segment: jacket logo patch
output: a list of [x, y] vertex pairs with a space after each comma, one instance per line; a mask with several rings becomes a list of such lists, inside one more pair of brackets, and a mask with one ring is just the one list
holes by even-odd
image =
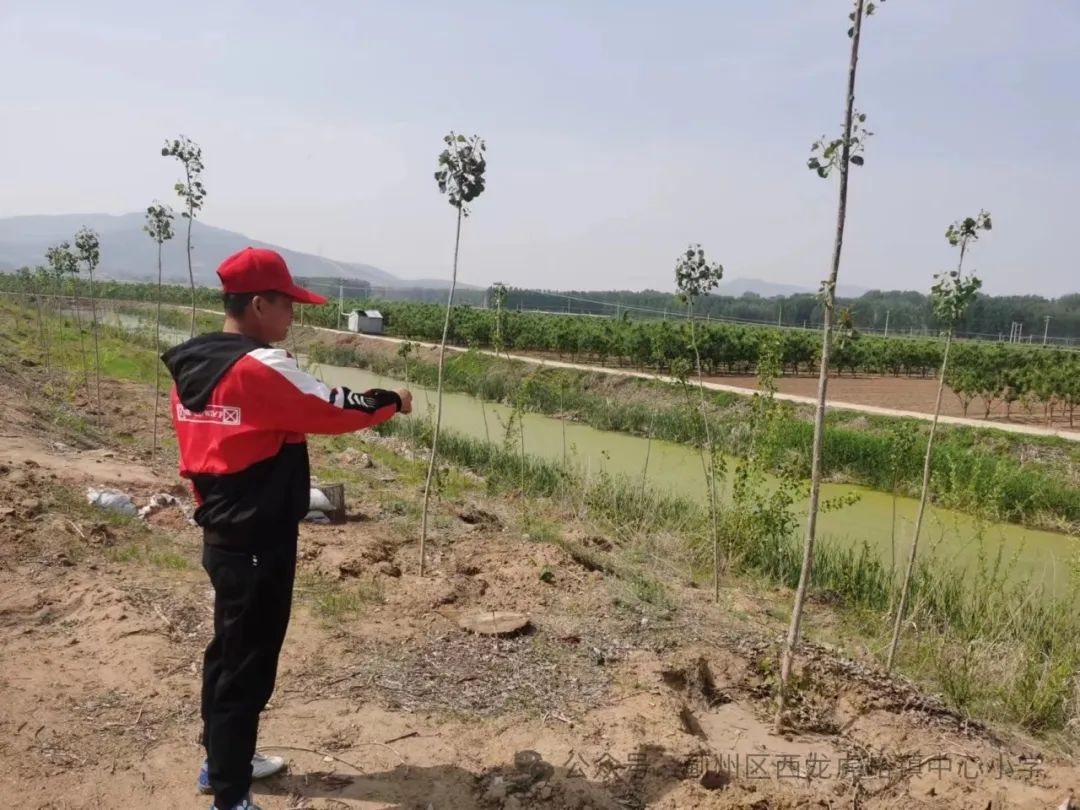
[[179, 403], [176, 408], [177, 420], [185, 422], [200, 423], [214, 423], [224, 425], [241, 425], [241, 411], [239, 407], [215, 405], [209, 405], [201, 412], [193, 412]]

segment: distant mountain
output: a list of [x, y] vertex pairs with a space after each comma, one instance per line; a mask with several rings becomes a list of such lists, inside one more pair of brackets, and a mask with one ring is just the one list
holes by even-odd
[[[799, 285], [772, 282], [756, 279], [737, 278], [721, 282], [714, 294], [722, 296], [740, 297], [748, 293], [767, 298], [811, 293], [816, 293], [817, 289]], [[870, 289], [852, 285], [838, 284], [837, 289], [837, 296], [843, 298], [856, 298], [866, 293]]]
[[[156, 281], [157, 255], [156, 244], [143, 232], [144, 216], [141, 212], [116, 216], [101, 214], [80, 214], [0, 218], [0, 271], [44, 264], [46, 248], [65, 239], [71, 241], [79, 228], [85, 226], [98, 231], [101, 242], [101, 277], [118, 280]], [[311, 254], [292, 250], [251, 238], [239, 233], [211, 226], [196, 220], [192, 228], [193, 268], [196, 285], [214, 286], [218, 284], [216, 269], [225, 257], [247, 246], [268, 247], [282, 254], [295, 277], [368, 281], [373, 287], [447, 287], [447, 281], [402, 279], [383, 269], [365, 264], [336, 261]], [[186, 222], [178, 217], [174, 225], [175, 237], [164, 245], [165, 279], [166, 283], [187, 283]]]

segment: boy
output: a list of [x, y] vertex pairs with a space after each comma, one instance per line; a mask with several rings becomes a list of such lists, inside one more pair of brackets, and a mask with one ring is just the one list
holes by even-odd
[[278, 660], [290, 616], [299, 521], [307, 514], [311, 487], [305, 433], [339, 434], [370, 427], [411, 410], [411, 392], [375, 389], [360, 393], [328, 386], [300, 370], [294, 357], [270, 344], [284, 340], [293, 318], [293, 302], [323, 304], [327, 300], [295, 284], [281, 255], [268, 249], [248, 248], [226, 259], [217, 271], [224, 290], [225, 320], [222, 331], [198, 336], [167, 351], [162, 357], [173, 378], [172, 415], [179, 446], [181, 475], [191, 480], [197, 505], [194, 518], [204, 531], [203, 565], [214, 588], [214, 637], [205, 652], [202, 693], [203, 744], [208, 754], [197, 783], [201, 792], [214, 794], [213, 810], [259, 810], [250, 799], [250, 781], [281, 771], [284, 760], [255, 753], [259, 715], [273, 692]]

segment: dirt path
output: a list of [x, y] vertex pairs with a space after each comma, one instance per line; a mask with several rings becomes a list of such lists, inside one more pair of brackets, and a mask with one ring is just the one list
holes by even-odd
[[[483, 481], [452, 473], [434, 519], [428, 577], [416, 575], [417, 504], [424, 461], [393, 440], [362, 436], [312, 442], [314, 474], [346, 483], [350, 518], [340, 526], [303, 525], [295, 613], [283, 654], [277, 690], [262, 722], [261, 744], [289, 758], [289, 773], [257, 787], [265, 810], [340, 808], [399, 810], [694, 808], [1055, 808], [1078, 780], [1073, 761], [1042, 755], [1033, 741], [991, 733], [949, 711], [939, 700], [825, 648], [806, 646], [794, 701], [796, 732], [780, 737], [771, 734], [771, 668], [784, 622], [786, 591], [725, 588], [721, 604], [679, 577], [658, 548], [647, 568], [626, 576], [604, 572], [627, 566], [616, 541], [575, 514], [543, 516], [557, 526], [562, 545], [535, 540], [537, 520], [512, 499], [490, 496]], [[34, 810], [157, 807], [205, 809], [209, 801], [196, 795], [199, 668], [211, 625], [211, 595], [199, 565], [200, 535], [184, 516], [190, 502], [164, 509], [143, 522], [98, 511], [85, 503], [85, 486], [120, 486], [141, 502], [157, 491], [183, 492], [169, 459], [151, 469], [141, 427], [132, 439], [77, 442], [42, 411], [39, 378], [0, 378], [0, 410], [19, 430], [0, 437], [0, 793], [8, 806]], [[151, 398], [137, 387], [106, 381], [105, 436], [147, 424]], [[514, 638], [481, 638], [458, 629], [462, 614], [509, 609], [530, 616], [530, 631]], [[828, 619], [826, 607], [812, 607], [808, 627]]]

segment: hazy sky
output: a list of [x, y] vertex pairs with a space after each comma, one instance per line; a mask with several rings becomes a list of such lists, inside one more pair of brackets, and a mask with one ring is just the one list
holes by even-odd
[[[139, 210], [156, 197], [171, 201], [179, 164], [159, 156], [162, 141], [183, 131], [204, 147], [208, 195], [203, 221], [293, 248], [373, 264], [407, 277], [448, 275], [455, 221], [432, 176], [442, 136], [449, 129], [482, 134], [488, 142], [489, 183], [463, 230], [462, 280], [560, 288], [671, 288], [673, 258], [690, 241], [700, 241], [729, 275], [815, 286], [827, 274], [835, 219], [836, 180], [821, 181], [804, 167], [812, 140], [840, 131], [848, 50], [848, 0], [487, 2], [148, 2], [0, 0], [0, 110], [0, 216], [88, 211], [118, 213]], [[942, 235], [948, 222], [986, 207], [996, 226], [970, 256], [990, 292], [1057, 294], [1080, 289], [1080, 265], [1072, 239], [1080, 206], [1080, 5], [1074, 0], [889, 0], [865, 26], [857, 99], [873, 133], [864, 167], [853, 172], [842, 284], [928, 289], [932, 274], [955, 261]]]

